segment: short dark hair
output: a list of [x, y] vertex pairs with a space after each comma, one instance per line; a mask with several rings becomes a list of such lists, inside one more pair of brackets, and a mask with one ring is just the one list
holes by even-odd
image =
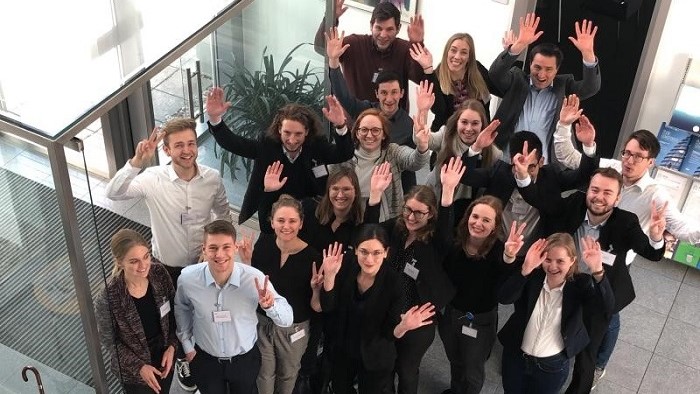
[[393, 18], [395, 23], [396, 27], [400, 27], [400, 22], [401, 14], [397, 7], [390, 2], [382, 2], [377, 5], [374, 9], [371, 16], [370, 23], [372, 25], [377, 21], [382, 22]]
[[323, 130], [321, 121], [317, 113], [307, 105], [296, 103], [288, 103], [278, 110], [274, 118], [267, 131], [267, 136], [276, 141], [281, 141], [280, 132], [283, 120], [292, 120], [301, 123], [307, 131], [307, 139], [321, 137], [325, 136]]
[[380, 242], [386, 250], [389, 246], [389, 241], [387, 233], [385, 229], [381, 225], [375, 224], [362, 224], [357, 230], [354, 243], [355, 249], [363, 242], [370, 240], [375, 239]]
[[619, 185], [618, 194], [622, 190], [623, 184], [623, 178], [620, 172], [615, 169], [611, 167], [604, 167], [602, 168], [598, 168], [594, 170], [591, 176], [591, 180], [595, 175], [600, 175], [604, 177], [613, 179], [617, 181]]
[[660, 151], [660, 144], [656, 136], [648, 130], [642, 129], [634, 132], [630, 135], [625, 143], [625, 147], [629, 141], [633, 139], [636, 140], [640, 147], [642, 149], [649, 152], [649, 158], [656, 158]]
[[205, 242], [208, 235], [230, 235], [235, 242], [236, 238], [236, 230], [232, 223], [224, 220], [216, 220], [204, 226], [204, 240]]
[[389, 70], [383, 70], [378, 74], [374, 84], [375, 86], [375, 90], [378, 90], [381, 83], [393, 82], [394, 81], [398, 82], [400, 89], [404, 89], [400, 76], [396, 72]]
[[564, 56], [562, 51], [557, 45], [549, 43], [542, 43], [537, 45], [530, 51], [529, 58], [529, 63], [531, 63], [533, 58], [536, 54], [540, 54], [547, 57], [555, 57], [557, 69], [561, 66]]
[[522, 153], [524, 142], [528, 142], [528, 153], [532, 151], [533, 149], [537, 149], [537, 153], [536, 153], [538, 160], [542, 157], [543, 151], [542, 153], [543, 145], [541, 139], [537, 135], [532, 132], [523, 130], [515, 133], [511, 136], [509, 144], [510, 156], [511, 160], [517, 153]]

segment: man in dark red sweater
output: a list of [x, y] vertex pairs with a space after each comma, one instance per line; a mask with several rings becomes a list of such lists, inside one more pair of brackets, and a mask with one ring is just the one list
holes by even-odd
[[[370, 21], [371, 34], [354, 34], [344, 37], [343, 44], [350, 45], [340, 58], [342, 69], [350, 91], [357, 99], [372, 101], [376, 99], [374, 82], [379, 73], [384, 70], [393, 71], [401, 77], [401, 85], [406, 86], [409, 79], [417, 83], [424, 79], [424, 74], [421, 66], [410, 57], [409, 50], [412, 43], [422, 43], [424, 35], [424, 26], [422, 17], [418, 15], [410, 20], [408, 31], [409, 42], [397, 37], [401, 27], [400, 19], [401, 15], [399, 10], [390, 2], [378, 3], [373, 12]], [[325, 55], [325, 18], [319, 26], [314, 42], [316, 51], [320, 54]], [[336, 0], [334, 25], [338, 26], [338, 19], [348, 8], [343, 6], [345, 0]], [[409, 109], [407, 94], [401, 100], [401, 108]]]

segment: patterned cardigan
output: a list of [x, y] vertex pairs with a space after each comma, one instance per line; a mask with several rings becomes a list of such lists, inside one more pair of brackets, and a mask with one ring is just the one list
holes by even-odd
[[[122, 383], [133, 384], [145, 384], [140, 375], [141, 366], [151, 363], [151, 356], [144, 330], [136, 307], [127, 290], [123, 272], [119, 275], [111, 278], [106, 287], [97, 297], [95, 301], [96, 318], [102, 344], [110, 352], [112, 369], [116, 376], [121, 375]], [[169, 275], [163, 265], [153, 260], [148, 276], [149, 284], [152, 289], [157, 306], [162, 305], [166, 300], [170, 303], [171, 311], [165, 316], [160, 319], [164, 347], [171, 346], [177, 348], [177, 339], [175, 333], [175, 322], [173, 310], [175, 291]]]

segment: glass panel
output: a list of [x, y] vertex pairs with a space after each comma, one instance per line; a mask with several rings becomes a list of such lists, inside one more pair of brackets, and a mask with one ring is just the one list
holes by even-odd
[[[73, 0], [66, 2], [43, 2], [39, 8], [35, 2], [16, 2], [10, 7], [4, 7], [0, 17], [0, 37], [7, 38], [0, 41], [0, 51], [5, 59], [15, 60], [0, 62], [0, 116], [8, 117], [29, 125], [49, 136], [55, 136], [92, 107], [111, 94], [129, 79], [156, 61], [209, 21], [219, 12], [236, 0], [151, 0], [147, 1], [125, 0]], [[26, 29], [26, 15], [32, 15], [32, 24], [42, 29]]]
[[[324, 58], [315, 52], [312, 44], [316, 31], [325, 12], [325, 0], [278, 1], [272, 0], [256, 0], [245, 8], [241, 15], [229, 21], [216, 31], [216, 54], [219, 82], [229, 92], [227, 100], [235, 104], [224, 119], [234, 132], [256, 139], [267, 129], [278, 108], [287, 101], [312, 102], [317, 108], [320, 116], [321, 98], [323, 94], [323, 78]], [[221, 171], [231, 204], [240, 208], [252, 168], [252, 161], [228, 154], [218, 147], [211, 135], [205, 134], [200, 142], [199, 161]], [[304, 81], [308, 84], [304, 89], [304, 94], [284, 89], [281, 78]], [[268, 73], [275, 73], [275, 82], [270, 84], [264, 76]], [[246, 117], [256, 119], [252, 124], [244, 125], [242, 120]], [[279, 69], [289, 55], [289, 62], [283, 70]], [[237, 90], [232, 88], [232, 78], [236, 79]], [[270, 68], [266, 70], [265, 56], [269, 60]], [[254, 88], [254, 79], [261, 83]], [[294, 28], [290, 28], [290, 21], [294, 21]], [[303, 72], [308, 65], [308, 72]]]
[[86, 343], [80, 317], [85, 311], [79, 310], [59, 210], [57, 195], [54, 189], [50, 166], [45, 149], [0, 133], [0, 253], [0, 354], [0, 392], [37, 392], [38, 388], [31, 372], [29, 382], [24, 382], [21, 377], [22, 367], [32, 365], [39, 370], [46, 393], [94, 393], [92, 371], [89, 364]]

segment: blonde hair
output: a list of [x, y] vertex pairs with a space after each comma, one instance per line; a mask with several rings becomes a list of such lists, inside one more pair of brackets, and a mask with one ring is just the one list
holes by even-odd
[[112, 271], [112, 276], [115, 277], [121, 274], [123, 268], [120, 264], [123, 260], [128, 252], [135, 246], [143, 246], [147, 248], [150, 247], [144, 237], [139, 233], [130, 229], [121, 229], [112, 236], [110, 243], [111, 252], [114, 260], [114, 265]]
[[577, 262], [577, 251], [573, 237], [567, 233], [554, 233], [546, 239], [547, 244], [544, 251], [548, 252], [555, 247], [559, 247], [564, 249], [569, 257], [573, 259], [573, 263], [566, 275], [566, 280], [572, 280], [574, 275], [579, 273], [579, 270]]
[[451, 45], [455, 41], [459, 39], [466, 41], [469, 48], [469, 53], [465, 73], [463, 80], [467, 87], [471, 97], [487, 101], [490, 94], [487, 84], [478, 69], [475, 53], [474, 39], [467, 33], [456, 33], [448, 39], [444, 48], [442, 59], [438, 66], [437, 75], [442, 93], [454, 95], [455, 93], [449, 69], [447, 65], [447, 59]]
[[187, 130], [191, 130], [196, 135], [196, 122], [191, 118], [176, 117], [169, 120], [162, 126], [161, 131], [164, 135], [163, 139], [163, 143], [168, 147], [169, 140], [169, 136], [175, 133]]

